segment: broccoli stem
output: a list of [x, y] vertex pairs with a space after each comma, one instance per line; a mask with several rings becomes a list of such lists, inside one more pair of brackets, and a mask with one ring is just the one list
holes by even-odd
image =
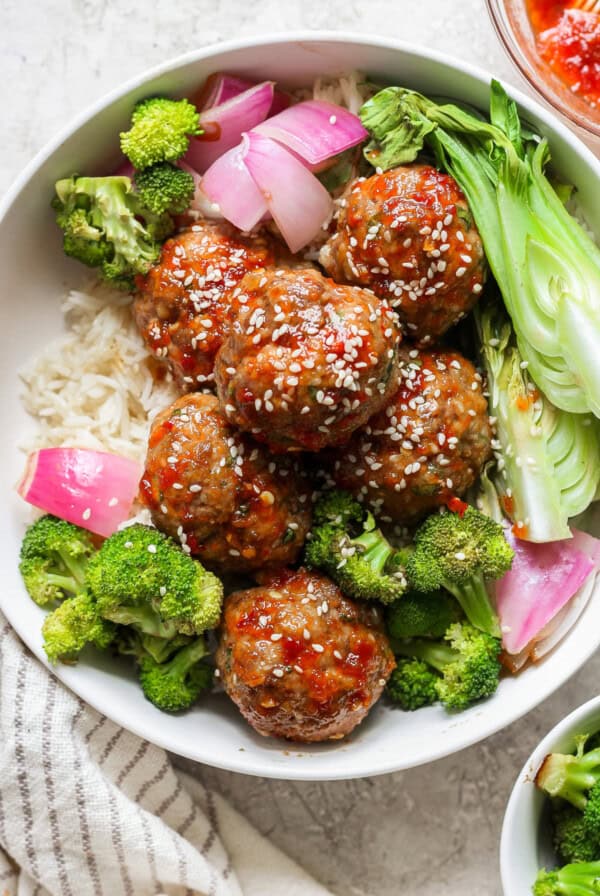
[[66, 591], [76, 594], [79, 592], [82, 582], [71, 576], [65, 576], [55, 573], [44, 573], [44, 578], [48, 583]]
[[497, 616], [491, 602], [484, 578], [480, 573], [476, 573], [466, 582], [457, 583], [447, 579], [442, 580], [443, 586], [457, 599], [467, 618], [472, 625], [496, 638], [501, 638], [502, 634]]
[[433, 641], [422, 639], [411, 639], [408, 643], [394, 642], [393, 647], [395, 654], [422, 660], [442, 674], [445, 668], [451, 663], [455, 661], [459, 655], [457, 651], [445, 644]]
[[164, 639], [173, 639], [178, 633], [176, 622], [163, 620], [149, 607], [128, 607], [124, 606], [107, 609], [102, 611], [103, 617], [115, 623], [123, 625], [132, 625], [145, 634]]
[[190, 644], [180, 649], [168, 663], [169, 668], [171, 673], [174, 673], [183, 677], [189, 668], [190, 668], [202, 659], [207, 653], [206, 645], [203, 638], [199, 638]]
[[379, 529], [366, 531], [358, 537], [352, 539], [352, 543], [362, 547], [361, 555], [363, 559], [367, 561], [374, 571], [379, 574], [383, 573], [385, 567], [389, 559], [393, 552], [393, 549], [389, 543], [384, 537]]
[[585, 753], [581, 753], [574, 755], [557, 753], [549, 754], [545, 759], [536, 777], [536, 784], [549, 795], [554, 797], [558, 796], [568, 801], [579, 810], [583, 811], [588, 800], [587, 793], [600, 779], [600, 747]]
[[83, 560], [78, 560], [70, 556], [65, 550], [59, 553], [59, 554], [62, 561], [71, 574], [77, 585], [75, 588], [71, 588], [69, 589], [75, 591], [84, 584], [85, 572], [89, 557], [87, 557]]
[[533, 887], [534, 896], [597, 896], [599, 891], [598, 886], [600, 882], [600, 861], [586, 863], [575, 863], [569, 864], [557, 870], [548, 872], [541, 870]]

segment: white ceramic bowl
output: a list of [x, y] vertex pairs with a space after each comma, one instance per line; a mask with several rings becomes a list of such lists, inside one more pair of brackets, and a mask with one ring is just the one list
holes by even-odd
[[[289, 88], [309, 83], [318, 74], [360, 69], [383, 82], [404, 84], [435, 95], [446, 95], [486, 109], [490, 75], [443, 55], [375, 37], [311, 33], [226, 44], [193, 53], [136, 78], [89, 109], [34, 159], [16, 182], [0, 210], [0, 270], [2, 274], [0, 345], [0, 382], [3, 386], [0, 407], [0, 488], [3, 499], [0, 511], [0, 565], [3, 571], [0, 607], [38, 658], [44, 660], [40, 630], [43, 614], [26, 596], [16, 567], [26, 512], [12, 489], [24, 463], [16, 446], [30, 422], [19, 403], [18, 367], [62, 330], [58, 296], [83, 282], [83, 268], [65, 258], [49, 204], [54, 181], [75, 171], [96, 172], [110, 169], [119, 131], [126, 127], [133, 102], [154, 93], [184, 95], [197, 87], [210, 72], [224, 70], [256, 78], [274, 78]], [[211, 698], [181, 717], [165, 716], [145, 701], [130, 671], [104, 656], [92, 656], [75, 667], [58, 666], [54, 673], [86, 701], [122, 725], [172, 751], [215, 766], [256, 775], [295, 779], [327, 779], [363, 777], [418, 765], [455, 752], [499, 730], [538, 704], [578, 669], [600, 644], [600, 599], [594, 599], [568, 638], [540, 665], [502, 683], [494, 698], [454, 717], [435, 707], [407, 715], [379, 704], [354, 735], [339, 743], [303, 748], [259, 737], [248, 727], [225, 697]], [[511, 88], [525, 115], [540, 133], [548, 135], [557, 167], [565, 179], [579, 186], [582, 204], [591, 224], [600, 235], [600, 163], [552, 114]]]
[[506, 809], [501, 836], [500, 858], [501, 874], [504, 896], [531, 896], [531, 889], [539, 870], [544, 867], [548, 869], [555, 867], [557, 862], [552, 845], [550, 825], [546, 810], [548, 800], [535, 785], [534, 778], [545, 756], [552, 752], [572, 752], [575, 748], [575, 737], [582, 734], [592, 734], [600, 730], [600, 697], [596, 697], [577, 708], [550, 731], [533, 752], [525, 764], [514, 786]]

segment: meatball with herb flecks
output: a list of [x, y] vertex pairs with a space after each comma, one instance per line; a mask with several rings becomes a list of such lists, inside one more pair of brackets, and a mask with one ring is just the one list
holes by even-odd
[[485, 277], [485, 260], [482, 244], [465, 198], [454, 178], [427, 165], [416, 164], [393, 169], [354, 181], [340, 200], [335, 232], [321, 250], [320, 261], [330, 276], [338, 282], [352, 283], [373, 289], [378, 296], [387, 298], [397, 312], [407, 337], [422, 344], [434, 341], [472, 308], [482, 290]]
[[385, 405], [394, 386], [397, 373], [399, 332], [395, 316], [387, 302], [379, 300], [372, 292], [354, 287], [337, 285], [314, 269], [258, 271], [245, 277], [236, 300], [240, 308], [217, 358], [215, 372], [218, 395], [228, 420], [278, 452], [306, 450], [317, 451], [326, 446], [341, 444], [372, 415]]
[[272, 458], [264, 448], [230, 427], [220, 411], [217, 399], [212, 395], [196, 393], [181, 397], [157, 417], [151, 429], [145, 468], [140, 487], [142, 499], [151, 512], [154, 523], [160, 530], [178, 539], [186, 550], [217, 572], [242, 572], [265, 568], [277, 568], [296, 561], [311, 523], [310, 489], [297, 464], [288, 458]]
[[226, 599], [216, 660], [225, 690], [252, 727], [261, 734], [305, 742], [339, 739], [354, 729], [378, 699], [395, 665], [394, 657], [384, 632], [379, 607], [347, 599], [332, 581], [324, 576], [301, 568], [297, 571], [283, 570], [259, 587], [233, 593]]
[[470, 362], [456, 351], [424, 351], [401, 349], [400, 386], [387, 407], [368, 422], [332, 460], [332, 474], [338, 486], [349, 490], [366, 502], [383, 521], [411, 522], [462, 494], [475, 482], [491, 452], [491, 433], [486, 400], [482, 392], [481, 377]]
[[233, 293], [246, 272], [276, 264], [277, 242], [265, 235], [244, 235], [225, 222], [202, 221], [165, 242], [159, 262], [145, 275], [137, 278], [138, 293], [133, 306], [135, 321], [146, 344], [156, 359], [167, 364], [178, 382], [186, 392], [199, 389], [213, 380], [214, 358], [230, 328]]

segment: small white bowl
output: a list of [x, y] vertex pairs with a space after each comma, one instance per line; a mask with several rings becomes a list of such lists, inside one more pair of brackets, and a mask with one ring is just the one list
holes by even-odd
[[549, 818], [547, 813], [548, 799], [535, 785], [534, 780], [543, 760], [549, 752], [572, 752], [575, 748], [577, 735], [594, 733], [600, 730], [600, 697], [596, 697], [577, 708], [553, 728], [539, 744], [525, 764], [515, 783], [506, 809], [502, 830], [500, 850], [500, 868], [504, 896], [531, 896], [532, 886], [540, 869], [545, 867], [549, 869], [557, 864], [552, 844]]

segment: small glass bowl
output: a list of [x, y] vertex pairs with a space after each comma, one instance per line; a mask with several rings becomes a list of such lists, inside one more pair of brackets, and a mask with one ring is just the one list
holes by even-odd
[[586, 142], [594, 144], [593, 148], [599, 147], [598, 140], [589, 141], [591, 137], [600, 139], [600, 110], [594, 110], [582, 99], [570, 90], [553, 72], [544, 60], [539, 56], [524, 0], [486, 0], [489, 13], [493, 24], [506, 52], [525, 78], [542, 97], [579, 130], [579, 134]]

